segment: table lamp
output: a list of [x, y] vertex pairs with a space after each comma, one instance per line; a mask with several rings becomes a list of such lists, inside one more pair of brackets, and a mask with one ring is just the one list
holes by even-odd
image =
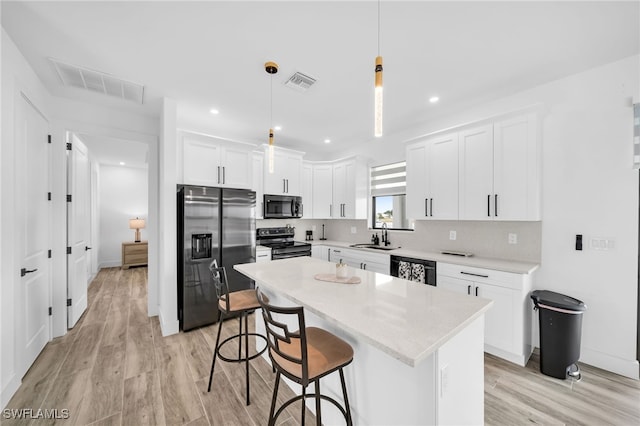
[[136, 230], [135, 235], [135, 242], [141, 242], [141, 238], [140, 229], [145, 228], [145, 220], [143, 219], [136, 218], [134, 219], [130, 219], [129, 222], [129, 227], [130, 229], [134, 229]]

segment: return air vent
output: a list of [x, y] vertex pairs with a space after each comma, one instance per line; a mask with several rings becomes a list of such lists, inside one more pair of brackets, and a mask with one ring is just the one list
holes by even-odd
[[297, 72], [291, 75], [284, 85], [288, 87], [292, 88], [298, 91], [303, 92], [307, 91], [317, 80], [314, 78], [299, 72]]
[[67, 86], [89, 90], [94, 92], [112, 96], [142, 104], [144, 93], [144, 86], [139, 84], [120, 79], [109, 74], [84, 68], [77, 66], [64, 63], [52, 58], [49, 58], [53, 64], [63, 84]]

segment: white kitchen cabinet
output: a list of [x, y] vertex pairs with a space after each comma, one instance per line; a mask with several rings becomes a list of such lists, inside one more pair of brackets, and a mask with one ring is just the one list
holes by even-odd
[[335, 162], [333, 165], [332, 200], [332, 208], [331, 214], [332, 218], [347, 219], [367, 219], [367, 190], [368, 170], [366, 164], [363, 159], [356, 157]]
[[[315, 163], [313, 166], [313, 186], [312, 190], [313, 204], [313, 209], [312, 218], [317, 219], [328, 219], [332, 217], [333, 189], [333, 165], [330, 163]], [[305, 201], [303, 197], [303, 202]]]
[[327, 246], [321, 245], [312, 245], [312, 257], [315, 258], [321, 259], [327, 261], [329, 261], [330, 256], [329, 253], [331, 249]]
[[184, 132], [182, 136], [182, 184], [237, 188], [252, 188], [252, 146], [239, 143], [235, 143], [212, 137]]
[[526, 365], [533, 349], [531, 340], [532, 308], [529, 297], [532, 286], [532, 274], [518, 274], [443, 263], [437, 263], [437, 287], [462, 293], [467, 294], [471, 297], [481, 297], [493, 300], [494, 304], [485, 315], [485, 351], [522, 366]]
[[502, 220], [506, 221], [525, 220], [540, 220], [540, 159], [536, 115], [532, 113], [502, 120], [461, 131], [459, 143], [460, 180], [459, 193], [459, 219], [464, 220]]
[[252, 189], [256, 194], [256, 219], [263, 219], [264, 215], [264, 196], [263, 183], [264, 157], [263, 153], [254, 151], [252, 154], [252, 160], [253, 168]]
[[408, 146], [406, 150], [406, 172], [407, 188], [406, 192], [407, 216], [417, 220], [426, 220], [430, 219], [451, 220], [458, 219], [458, 133], [450, 133], [430, 138]]
[[304, 153], [276, 147], [274, 151], [274, 172], [270, 174], [268, 165], [269, 159], [268, 150], [268, 146], [265, 145], [264, 180], [264, 193], [268, 194], [283, 195], [302, 196], [302, 158]]
[[313, 167], [312, 163], [303, 161], [302, 166], [302, 216], [304, 219], [308, 219], [313, 218]]
[[354, 249], [349, 249], [338, 247], [330, 247], [329, 253], [331, 262], [339, 263], [341, 261], [354, 268], [367, 270], [381, 273], [389, 275], [390, 271], [390, 256], [386, 254], [372, 253], [367, 251]]

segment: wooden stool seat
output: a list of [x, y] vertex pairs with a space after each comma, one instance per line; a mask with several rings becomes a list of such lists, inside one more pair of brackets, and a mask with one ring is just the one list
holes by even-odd
[[[255, 290], [251, 289], [247, 289], [229, 293], [221, 297], [219, 301], [219, 309], [229, 314], [249, 310], [254, 310], [260, 308], [260, 305], [255, 294]], [[228, 296], [229, 303], [228, 306], [229, 310], [227, 312], [227, 304], [226, 302]]]

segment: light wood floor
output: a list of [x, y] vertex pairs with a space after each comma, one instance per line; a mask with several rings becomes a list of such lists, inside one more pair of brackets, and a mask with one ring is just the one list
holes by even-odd
[[[63, 424], [102, 425], [265, 425], [268, 414], [274, 377], [269, 365], [259, 357], [250, 363], [252, 405], [245, 407], [244, 365], [217, 362], [213, 392], [207, 393], [206, 389], [217, 325], [162, 338], [157, 318], [148, 318], [146, 312], [146, 268], [134, 268], [123, 271], [117, 268], [103, 269], [89, 287], [89, 307], [76, 327], [66, 335], [49, 343], [23, 379], [23, 383], [6, 408], [69, 409], [70, 419], [57, 421]], [[485, 356], [485, 423], [499, 425], [533, 424], [640, 425], [640, 382], [632, 380], [582, 364], [583, 380], [578, 383], [550, 378], [539, 373], [537, 351], [525, 369], [489, 355]], [[281, 415], [279, 425], [299, 425], [299, 405], [294, 405]], [[54, 422], [42, 420], [2, 420], [2, 425], [23, 424], [41, 425]], [[223, 335], [236, 331], [237, 321], [224, 324]], [[293, 395], [286, 385], [280, 385], [281, 401]], [[306, 418], [314, 423], [312, 414]]]

